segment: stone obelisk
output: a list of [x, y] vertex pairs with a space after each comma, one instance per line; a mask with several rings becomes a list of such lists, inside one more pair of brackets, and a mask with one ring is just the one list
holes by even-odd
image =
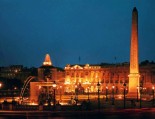
[[132, 13], [132, 22], [131, 37], [130, 52], [130, 67], [129, 82], [129, 90], [127, 96], [128, 98], [132, 98], [134, 99], [138, 97], [139, 97], [139, 80], [140, 76], [139, 71], [138, 54], [138, 12], [135, 6]]

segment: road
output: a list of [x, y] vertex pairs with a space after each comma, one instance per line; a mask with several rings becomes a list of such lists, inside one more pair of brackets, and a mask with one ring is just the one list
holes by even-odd
[[155, 108], [144, 108], [140, 109], [121, 109], [117, 110], [117, 109], [106, 110], [102, 110], [98, 111], [99, 110], [91, 111], [53, 111], [55, 112], [47, 111], [0, 111], [0, 119], [155, 119]]

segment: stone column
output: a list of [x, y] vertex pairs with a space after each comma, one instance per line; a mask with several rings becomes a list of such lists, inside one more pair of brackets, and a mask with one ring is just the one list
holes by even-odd
[[130, 52], [130, 67], [129, 82], [129, 91], [127, 97], [130, 98], [135, 98], [133, 99], [137, 98], [137, 93], [139, 96], [139, 88], [137, 90], [137, 86], [139, 87], [139, 76], [140, 78], [139, 71], [138, 55], [138, 12], [136, 8], [136, 6], [133, 10], [132, 15], [132, 24], [131, 37]]

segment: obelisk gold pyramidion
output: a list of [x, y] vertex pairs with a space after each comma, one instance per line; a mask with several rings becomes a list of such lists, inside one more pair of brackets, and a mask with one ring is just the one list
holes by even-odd
[[139, 80], [140, 76], [139, 71], [138, 54], [138, 12], [135, 6], [132, 13], [132, 24], [131, 37], [130, 52], [130, 67], [129, 82], [129, 90], [127, 96], [129, 98], [135, 98], [139, 97]]

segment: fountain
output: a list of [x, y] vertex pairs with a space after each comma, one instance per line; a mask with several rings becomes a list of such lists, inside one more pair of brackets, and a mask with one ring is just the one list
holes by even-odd
[[[38, 69], [38, 77], [33, 76], [29, 76], [24, 83], [23, 87], [20, 94], [20, 98], [21, 102], [25, 103], [23, 99], [25, 91], [28, 85], [30, 84], [30, 96], [28, 100], [27, 101], [31, 104], [43, 104], [48, 103], [48, 104], [52, 102], [54, 96], [53, 93], [54, 95], [54, 90], [53, 85], [55, 81], [56, 80], [52, 80], [52, 76], [51, 76], [53, 72], [54, 69], [54, 72], [56, 68], [53, 65], [52, 67], [52, 62], [51, 62], [49, 54], [46, 54], [45, 59], [42, 66], [39, 68]], [[35, 82], [30, 82], [33, 80], [35, 79], [39, 80]]]

